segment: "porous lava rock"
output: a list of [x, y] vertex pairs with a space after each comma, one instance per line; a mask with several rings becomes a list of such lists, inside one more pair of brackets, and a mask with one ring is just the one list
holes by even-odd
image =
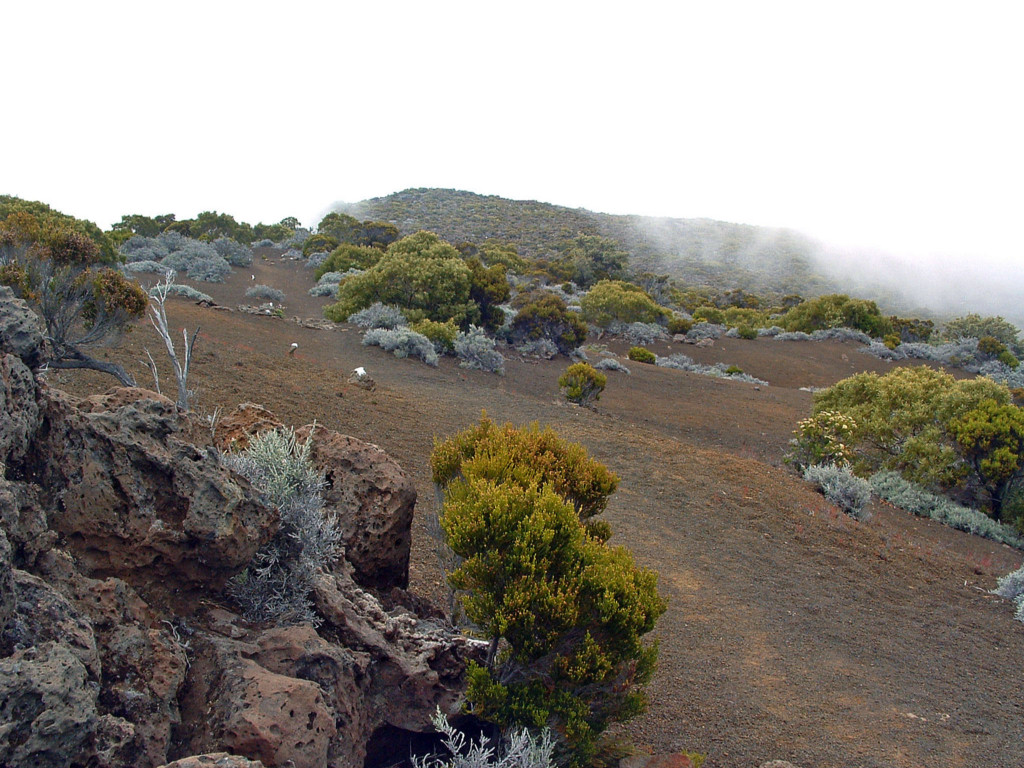
[[[23, 329], [1, 337], [0, 520], [0, 765], [209, 768], [296, 766], [352, 768], [375, 762], [374, 744], [431, 729], [430, 719], [437, 708], [451, 715], [460, 710], [468, 660], [482, 660], [484, 649], [445, 624], [422, 619], [401, 606], [408, 572], [409, 537], [416, 492], [404, 472], [378, 448], [316, 427], [298, 431], [301, 439], [311, 435], [314, 462], [325, 471], [327, 508], [344, 522], [347, 555], [318, 578], [313, 594], [319, 625], [253, 626], [236, 613], [224, 585], [246, 568], [255, 552], [276, 533], [278, 513], [262, 503], [247, 481], [231, 472], [210, 440], [210, 430], [159, 394], [136, 388], [117, 388], [105, 394], [80, 399], [48, 387], [36, 367], [43, 338], [25, 305], [0, 292], [0, 329]], [[221, 432], [235, 441], [279, 424], [270, 412], [250, 406], [247, 423]]]
[[385, 593], [394, 587], [407, 588], [411, 541], [411, 528], [417, 495], [415, 487], [407, 473], [380, 448], [372, 444], [311, 425], [297, 429], [297, 437], [302, 441], [312, 435], [310, 458], [324, 473], [326, 485], [323, 494], [326, 511], [337, 516], [342, 528], [346, 559], [353, 567], [353, 579], [362, 586]]

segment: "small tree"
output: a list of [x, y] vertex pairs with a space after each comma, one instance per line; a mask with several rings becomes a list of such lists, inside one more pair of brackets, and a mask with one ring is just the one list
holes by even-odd
[[[507, 728], [552, 726], [576, 765], [589, 765], [598, 748], [597, 739], [609, 724], [631, 718], [645, 709], [645, 698], [638, 686], [648, 681], [654, 669], [657, 648], [641, 643], [666, 607], [656, 590], [657, 574], [636, 567], [626, 549], [607, 547], [607, 525], [595, 537], [582, 509], [602, 509], [617, 480], [581, 450], [533, 427], [520, 431], [508, 424], [499, 429], [484, 416], [480, 425], [436, 446], [431, 459], [435, 480], [444, 490], [442, 526], [449, 546], [462, 561], [448, 577], [458, 591], [467, 617], [490, 643], [485, 666], [470, 665], [467, 697], [476, 715]], [[580, 507], [580, 492], [592, 502]]]
[[0, 224], [0, 283], [9, 285], [41, 315], [46, 326], [51, 355], [47, 365], [60, 369], [91, 369], [114, 375], [124, 386], [134, 386], [134, 380], [121, 365], [92, 358], [81, 348], [106, 341], [120, 333], [130, 321], [143, 315], [147, 305], [146, 292], [119, 271], [104, 265], [101, 249], [93, 239], [70, 227], [57, 223], [42, 223], [29, 213], [14, 213]]
[[599, 399], [607, 383], [607, 377], [585, 362], [571, 364], [560, 377], [558, 383], [564, 396], [571, 402], [587, 407]]

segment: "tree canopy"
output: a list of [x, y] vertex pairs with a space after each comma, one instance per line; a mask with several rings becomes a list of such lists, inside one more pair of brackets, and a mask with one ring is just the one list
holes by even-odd
[[47, 364], [53, 368], [89, 368], [113, 375], [124, 385], [134, 385], [134, 381], [122, 366], [93, 358], [83, 351], [84, 347], [100, 343], [119, 333], [131, 320], [142, 316], [147, 306], [147, 294], [119, 271], [105, 265], [101, 246], [87, 234], [88, 228], [69, 223], [62, 215], [52, 216], [43, 210], [43, 220], [23, 209], [6, 216], [0, 224], [0, 283], [8, 285], [41, 315], [46, 325], [50, 354]]

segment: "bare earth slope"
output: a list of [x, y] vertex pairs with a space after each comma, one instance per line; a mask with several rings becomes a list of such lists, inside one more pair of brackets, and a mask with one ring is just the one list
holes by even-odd
[[[1024, 626], [1013, 620], [1009, 604], [988, 594], [997, 577], [1021, 565], [1021, 553], [876, 504], [872, 521], [859, 524], [839, 513], [783, 466], [781, 458], [794, 423], [810, 411], [810, 394], [799, 387], [827, 385], [858, 370], [886, 370], [888, 365], [862, 354], [856, 344], [723, 340], [710, 349], [661, 345], [658, 354], [681, 351], [705, 362], [724, 361], [771, 383], [761, 388], [628, 362], [632, 375], [609, 373], [609, 385], [595, 411], [570, 406], [558, 398], [557, 378], [568, 362], [509, 359], [506, 377], [461, 369], [449, 358], [436, 369], [362, 346], [358, 329], [315, 330], [298, 326], [290, 317], [317, 318], [324, 301], [307, 297], [313, 276], [299, 263], [270, 259], [232, 276], [226, 285], [198, 285], [228, 308], [242, 302], [250, 277], [286, 291], [287, 320], [202, 308], [174, 298], [169, 304], [173, 328], [201, 326], [192, 382], [201, 389], [200, 411], [251, 401], [263, 403], [287, 423], [316, 422], [380, 445], [411, 473], [419, 490], [411, 588], [443, 601], [446, 593], [425, 521], [437, 511], [427, 460], [434, 441], [474, 423], [484, 408], [494, 420], [548, 424], [614, 470], [623, 481], [607, 512], [617, 543], [632, 549], [640, 563], [657, 571], [670, 607], [659, 623], [660, 665], [650, 689], [650, 711], [622, 729], [641, 747], [656, 752], [694, 750], [709, 753], [708, 767], [753, 768], [768, 759], [786, 759], [803, 768], [990, 766], [1008, 768], [1024, 765], [1024, 694], [1020, 682]], [[146, 346], [162, 366], [165, 389], [174, 389], [153, 330], [141, 325], [108, 355], [124, 362], [144, 386], [151, 380], [141, 362]], [[113, 380], [77, 373], [51, 376], [56, 384], [76, 391], [105, 389]], [[362, 364], [379, 385], [372, 393], [346, 384], [349, 371]]]

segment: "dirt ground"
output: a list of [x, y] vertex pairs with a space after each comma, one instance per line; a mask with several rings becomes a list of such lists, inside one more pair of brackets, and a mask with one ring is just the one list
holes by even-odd
[[[168, 301], [172, 327], [201, 328], [191, 378], [200, 391], [198, 411], [209, 415], [247, 401], [262, 403], [289, 424], [317, 423], [382, 446], [410, 473], [419, 490], [410, 588], [422, 595], [443, 601], [446, 589], [424, 521], [437, 510], [427, 462], [433, 443], [477, 421], [483, 409], [496, 421], [538, 422], [581, 444], [622, 478], [605, 516], [616, 532], [612, 542], [630, 548], [641, 565], [657, 570], [669, 607], [654, 633], [660, 644], [660, 662], [649, 692], [649, 712], [620, 729], [645, 752], [696, 751], [708, 754], [707, 768], [754, 768], [769, 759], [785, 759], [803, 768], [1017, 767], [1024, 765], [1024, 693], [1019, 669], [1024, 655], [1024, 625], [1014, 621], [1010, 604], [989, 594], [997, 578], [1022, 564], [1018, 552], [876, 503], [872, 520], [860, 524], [841, 514], [785, 467], [781, 459], [796, 421], [809, 413], [812, 395], [802, 388], [827, 385], [860, 370], [887, 370], [889, 365], [863, 354], [854, 343], [723, 339], [707, 350], [681, 344], [652, 346], [660, 354], [682, 351], [701, 362], [726, 362], [770, 383], [763, 388], [625, 361], [625, 345], [609, 342], [603, 349], [621, 355], [633, 374], [609, 372], [609, 385], [594, 411], [569, 405], [558, 396], [557, 379], [568, 362], [509, 359], [505, 377], [462, 369], [448, 357], [436, 369], [361, 345], [359, 329], [317, 330], [299, 326], [292, 318], [317, 318], [325, 300], [308, 297], [313, 275], [303, 264], [270, 257], [234, 274], [224, 285], [197, 284], [223, 306], [235, 309], [252, 279], [286, 292], [285, 320], [206, 308], [177, 299]], [[174, 390], [161, 345], [151, 328], [141, 325], [105, 354], [126, 364], [143, 386], [152, 386], [142, 351], [147, 347], [162, 367], [165, 392]], [[78, 392], [106, 390], [114, 380], [84, 372], [53, 373], [51, 383]], [[363, 365], [379, 386], [371, 393], [345, 383], [354, 367]]]

